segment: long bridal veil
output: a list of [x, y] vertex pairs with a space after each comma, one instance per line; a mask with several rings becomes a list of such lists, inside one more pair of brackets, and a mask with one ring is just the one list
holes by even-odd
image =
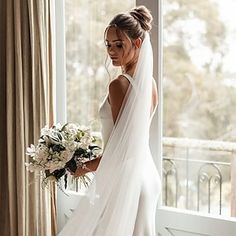
[[149, 135], [150, 115], [152, 92], [153, 54], [149, 34], [146, 32], [141, 48], [132, 83], [130, 84], [118, 117], [106, 146], [101, 160], [93, 180], [87, 192], [86, 196], [79, 201], [77, 209], [73, 213], [71, 217], [59, 235], [73, 236], [75, 235], [90, 236], [94, 235], [98, 236], [111, 236], [132, 235], [136, 217], [141, 189], [140, 171], [145, 160], [145, 153], [149, 146]]

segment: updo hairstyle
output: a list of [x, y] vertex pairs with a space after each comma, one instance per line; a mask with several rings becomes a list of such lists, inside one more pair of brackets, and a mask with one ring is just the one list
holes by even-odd
[[135, 40], [140, 37], [143, 40], [145, 36], [145, 31], [149, 32], [150, 31], [152, 27], [151, 23], [152, 23], [153, 18], [149, 10], [144, 6], [139, 6], [137, 7], [132, 9], [130, 12], [126, 13], [121, 13], [115, 16], [111, 21], [105, 31], [105, 34], [109, 28], [112, 27], [116, 27], [116, 28], [118, 32], [116, 33], [125, 33], [132, 41]]

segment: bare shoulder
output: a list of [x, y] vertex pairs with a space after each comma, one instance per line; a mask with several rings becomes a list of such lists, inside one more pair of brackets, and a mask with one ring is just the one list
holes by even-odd
[[124, 76], [120, 75], [109, 84], [109, 100], [111, 107], [113, 118], [114, 124], [116, 120], [116, 119], [118, 115], [122, 104], [127, 91], [129, 86], [129, 82]]
[[129, 85], [129, 81], [122, 75], [119, 75], [117, 78], [112, 81], [109, 85], [109, 98], [115, 97], [117, 100], [117, 97], [120, 97], [122, 99], [124, 95], [125, 95]]

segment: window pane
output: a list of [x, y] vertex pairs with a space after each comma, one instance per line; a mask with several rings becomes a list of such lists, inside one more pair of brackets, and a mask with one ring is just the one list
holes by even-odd
[[68, 122], [73, 122], [85, 125], [91, 125], [93, 129], [98, 131], [100, 128], [100, 123], [98, 117], [98, 112], [99, 104], [105, 95], [107, 86], [112, 75], [107, 73], [105, 65], [106, 57], [106, 49], [104, 45], [104, 31], [111, 19], [118, 13], [129, 10], [135, 6], [135, 0], [120, 1], [118, 5], [116, 0], [112, 0], [108, 1], [104, 0], [97, 1], [77, 0], [66, 0], [65, 5], [66, 46], [66, 62], [67, 84], [67, 118]]
[[235, 108], [236, 102], [236, 68], [234, 64], [236, 57], [236, 49], [235, 42], [236, 30], [235, 15], [236, 3], [232, 0], [223, 1], [217, 0], [164, 0], [163, 12], [164, 16], [164, 56], [163, 61], [164, 69], [163, 73], [164, 85], [164, 108], [163, 149], [164, 158], [163, 162], [164, 178], [163, 200], [165, 205], [219, 214], [230, 215], [231, 173], [231, 162], [233, 155], [232, 149], [235, 148], [236, 135], [236, 112]]

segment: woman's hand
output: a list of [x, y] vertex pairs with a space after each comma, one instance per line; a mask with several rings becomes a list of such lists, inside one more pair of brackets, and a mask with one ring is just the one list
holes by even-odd
[[75, 172], [71, 172], [70, 170], [71, 175], [76, 176], [74, 177], [79, 177], [84, 175], [89, 172], [93, 172], [96, 171], [97, 168], [99, 164], [102, 157], [103, 156], [100, 156], [98, 157], [97, 158], [90, 161], [85, 162], [82, 166], [83, 167], [79, 166], [78, 166]]
[[74, 173], [70, 173], [75, 177], [79, 177], [84, 175], [90, 171], [86, 169], [84, 169], [81, 167], [77, 167], [76, 171]]

